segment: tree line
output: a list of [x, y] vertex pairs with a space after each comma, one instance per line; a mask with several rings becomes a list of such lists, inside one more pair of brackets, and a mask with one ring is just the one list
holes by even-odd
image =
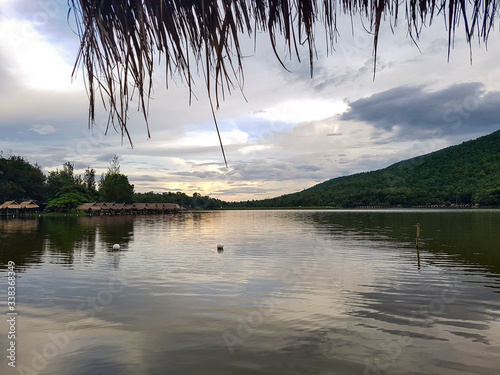
[[467, 205], [500, 206], [500, 130], [489, 135], [425, 155], [396, 163], [384, 169], [331, 179], [300, 192], [269, 199], [238, 202], [226, 202], [195, 193], [191, 196], [181, 192], [148, 193], [136, 193], [125, 175], [121, 174], [117, 156], [112, 160], [107, 171], [96, 184], [95, 170], [89, 167], [83, 175], [75, 175], [72, 163], [63, 163], [63, 169], [52, 172], [46, 177], [37, 164], [32, 165], [19, 156], [4, 158], [0, 155], [0, 201], [30, 199], [48, 203], [49, 208], [71, 208], [85, 202], [100, 201], [131, 203], [176, 203], [185, 207], [195, 207], [207, 209], [226, 208], [326, 207], [391, 206]]
[[195, 193], [191, 196], [181, 192], [153, 193], [135, 193], [133, 184], [129, 182], [128, 177], [120, 172], [120, 165], [117, 155], [113, 158], [107, 171], [101, 175], [101, 178], [97, 182], [95, 169], [88, 167], [83, 174], [76, 174], [72, 162], [65, 162], [62, 167], [45, 175], [38, 164], [33, 165], [20, 156], [5, 157], [0, 153], [0, 203], [12, 200], [18, 201], [33, 200], [48, 210], [71, 210], [84, 203], [91, 202], [148, 203], [176, 203], [184, 207], [211, 209], [219, 208], [223, 205], [222, 201]]

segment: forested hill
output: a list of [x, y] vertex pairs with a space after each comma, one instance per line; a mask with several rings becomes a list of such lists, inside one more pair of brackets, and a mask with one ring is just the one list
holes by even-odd
[[303, 207], [326, 206], [339, 207], [382, 206], [457, 205], [500, 205], [500, 130], [489, 135], [425, 155], [400, 162], [379, 170], [332, 179], [314, 186], [304, 191], [275, 198], [257, 201], [241, 202], [237, 205], [249, 207]]

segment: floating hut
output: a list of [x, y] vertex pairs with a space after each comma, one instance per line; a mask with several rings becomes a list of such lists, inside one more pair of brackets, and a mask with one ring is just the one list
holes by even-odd
[[35, 201], [31, 200], [27, 201], [25, 201], [20, 203], [21, 209], [25, 212], [37, 212], [40, 207], [39, 206]]
[[137, 203], [131, 204], [102, 202], [95, 203], [85, 203], [76, 208], [78, 209], [76, 210], [85, 212], [90, 215], [115, 215], [138, 214], [156, 214], [175, 213], [181, 210], [181, 208], [178, 204], [170, 203]]
[[93, 202], [95, 203], [85, 203], [81, 205], [76, 208], [77, 211], [81, 211], [85, 212], [89, 214], [98, 214], [102, 209], [101, 207], [97, 205], [97, 203]]
[[21, 205], [15, 201], [6, 201], [0, 206], [1, 214], [2, 216], [19, 214], [21, 209]]
[[28, 213], [34, 213], [38, 211], [39, 207], [37, 203], [31, 200], [25, 201], [19, 204], [17, 201], [13, 200], [11, 201], [7, 201], [0, 205], [0, 215], [5, 216], [16, 215], [20, 215]]

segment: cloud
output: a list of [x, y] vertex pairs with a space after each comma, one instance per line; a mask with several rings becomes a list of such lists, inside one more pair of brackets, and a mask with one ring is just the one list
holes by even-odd
[[156, 177], [151, 175], [142, 175], [138, 176], [131, 175], [130, 174], [129, 179], [131, 182], [139, 181], [154, 182], [156, 182], [160, 180]]
[[[95, 160], [99, 162], [106, 162], [110, 163], [115, 156], [116, 154], [111, 153], [107, 153], [105, 154], [99, 155]], [[120, 162], [120, 157], [119, 160]]]
[[224, 178], [224, 175], [221, 173], [213, 171], [180, 171], [182, 172], [177, 172], [172, 174], [176, 176], [189, 177], [199, 179], [219, 180]]
[[41, 135], [44, 135], [53, 133], [57, 130], [51, 125], [34, 125], [29, 129]]
[[[457, 42], [451, 61], [446, 60], [447, 40], [436, 39], [435, 24], [425, 34], [420, 44], [421, 52], [410, 43], [405, 28], [397, 28], [393, 35], [388, 24], [381, 31], [377, 75], [373, 82], [373, 37], [364, 31], [359, 21], [344, 17], [337, 23], [342, 41], [327, 59], [322, 32], [318, 33], [318, 58], [314, 60], [314, 78], [311, 80], [307, 46], [299, 46], [302, 62], [284, 52], [281, 56], [292, 73], [282, 69], [265, 33], [257, 35], [257, 51], [251, 38], [241, 39], [245, 74], [244, 97], [236, 93], [226, 96], [216, 114], [230, 170], [225, 168], [202, 76], [195, 75], [195, 98], [189, 106], [189, 90], [174, 77], [166, 91], [163, 65], [156, 70], [148, 120], [152, 138], [148, 140], [143, 115], [136, 111], [137, 101], [130, 103], [128, 122], [134, 148], [111, 127], [106, 129], [108, 116], [98, 100], [95, 127], [87, 130], [88, 98], [84, 89], [82, 71], [78, 71], [77, 82], [71, 84], [71, 71], [80, 43], [73, 32], [74, 22], [67, 19], [68, 4], [63, 0], [35, 2], [28, 0], [10, 1], [0, 18], [10, 20], [3, 27], [7, 41], [0, 50], [0, 150], [27, 157], [32, 162], [38, 162], [46, 171], [61, 167], [66, 160], [72, 162], [80, 174], [90, 165], [99, 174], [106, 171], [114, 155], [120, 155], [121, 170], [136, 185], [136, 191], [178, 191], [212, 193], [223, 199], [250, 199], [294, 192], [331, 178], [387, 166], [393, 162], [439, 149], [496, 130], [500, 69], [496, 62], [500, 53], [500, 45], [491, 44], [487, 51], [475, 51], [474, 65], [470, 67], [468, 44]], [[31, 54], [47, 47], [48, 54], [39, 62], [32, 59]], [[16, 50], [10, 43], [13, 37], [31, 50]]]
[[236, 163], [231, 170], [226, 175], [227, 180], [244, 181], [291, 181], [303, 179], [309, 180], [312, 179], [324, 178], [324, 172], [321, 167], [315, 164], [300, 162], [298, 163], [294, 160], [277, 160], [273, 161], [259, 160], [244, 161]]
[[355, 121], [367, 123], [382, 131], [392, 133], [397, 139], [426, 138], [432, 138], [440, 135], [453, 134], [469, 134], [490, 132], [498, 128], [498, 119], [500, 115], [500, 91], [485, 92], [483, 83], [477, 82], [471, 82], [452, 85], [442, 90], [432, 91], [427, 90], [425, 86], [400, 86], [349, 103], [349, 110], [340, 116], [341, 121]]
[[212, 194], [215, 195], [229, 195], [244, 194], [267, 195], [273, 192], [278, 191], [280, 190], [278, 189], [272, 189], [266, 188], [252, 187], [242, 186], [244, 187], [232, 188], [222, 189], [217, 191]]

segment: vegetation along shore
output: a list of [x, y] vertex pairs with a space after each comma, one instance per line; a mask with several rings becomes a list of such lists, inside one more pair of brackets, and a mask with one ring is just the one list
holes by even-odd
[[[316, 185], [303, 191], [269, 199], [238, 202], [228, 202], [195, 193], [191, 196], [183, 192], [145, 193], [136, 193], [127, 176], [121, 173], [117, 156], [112, 160], [108, 169], [97, 183], [95, 170], [89, 167], [82, 176], [75, 174], [73, 164], [66, 162], [61, 170], [52, 171], [46, 176], [37, 164], [32, 165], [21, 156], [0, 157], [0, 204], [20, 204], [31, 205], [29, 210], [70, 211], [86, 203], [105, 202], [130, 205], [130, 211], [134, 211], [133, 204], [150, 204], [153, 211], [156, 204], [174, 204], [183, 209], [326, 208], [392, 208], [397, 207], [436, 208], [455, 207], [459, 208], [474, 207], [500, 207], [500, 130], [489, 135], [428, 154], [399, 162], [383, 169], [335, 178]], [[7, 212], [8, 206], [0, 212]]]

